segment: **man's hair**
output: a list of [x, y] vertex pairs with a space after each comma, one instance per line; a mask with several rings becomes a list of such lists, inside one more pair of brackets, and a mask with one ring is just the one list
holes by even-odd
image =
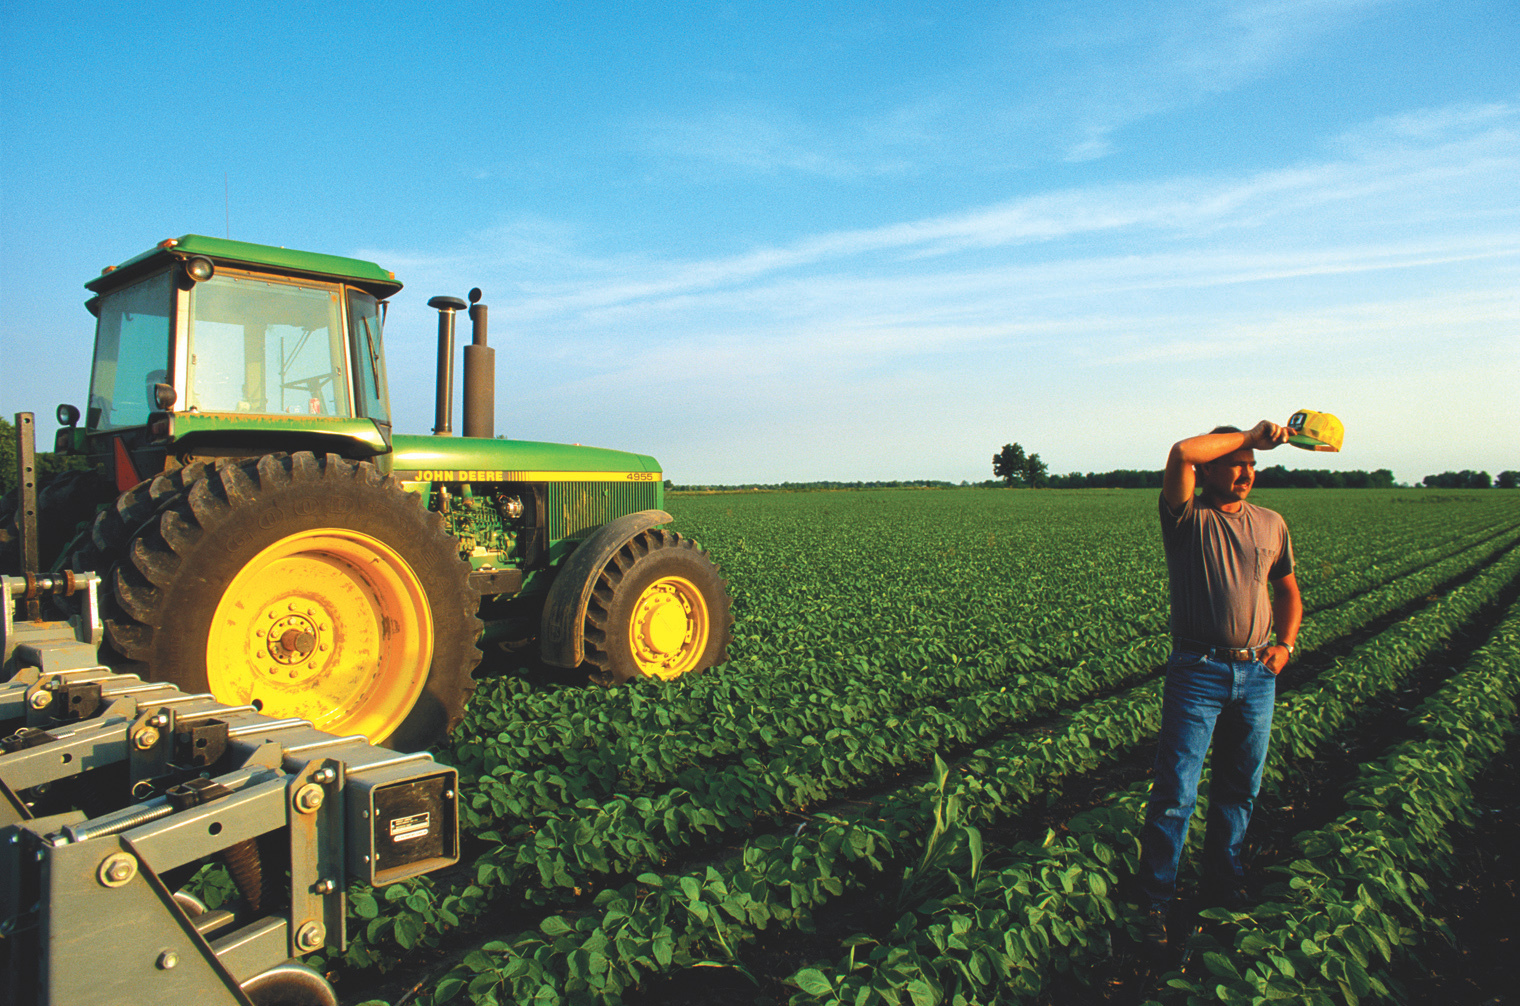
[[1209, 434], [1232, 433], [1236, 433], [1243, 432], [1240, 428], [1230, 425], [1216, 426]]

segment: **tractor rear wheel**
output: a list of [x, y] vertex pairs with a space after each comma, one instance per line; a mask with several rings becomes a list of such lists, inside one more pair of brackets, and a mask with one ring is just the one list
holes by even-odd
[[469, 568], [439, 518], [370, 464], [303, 452], [220, 464], [166, 502], [132, 538], [112, 578], [114, 602], [106, 623], [110, 642], [125, 658], [146, 664], [149, 677], [173, 682], [186, 691], [209, 691], [224, 703], [256, 705], [268, 716], [304, 718], [331, 734], [360, 734], [398, 749], [413, 750], [438, 742], [459, 722], [472, 685], [471, 672], [479, 661], [477, 595], [468, 582]]
[[165, 503], [206, 474], [207, 466], [201, 462], [194, 462], [143, 481], [110, 501], [95, 518], [89, 534], [80, 544], [69, 561], [69, 568], [77, 572], [94, 571], [104, 578], [121, 555], [128, 541]]
[[653, 528], [636, 535], [617, 552], [600, 573], [588, 604], [584, 634], [585, 658], [593, 679], [608, 686], [641, 677], [669, 680], [725, 663], [732, 623], [727, 585], [718, 567], [695, 542], [675, 532]]

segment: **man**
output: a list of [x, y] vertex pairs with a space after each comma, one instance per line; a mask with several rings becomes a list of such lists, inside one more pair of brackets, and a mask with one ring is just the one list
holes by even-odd
[[1247, 433], [1228, 426], [1174, 443], [1168, 456], [1159, 508], [1169, 575], [1173, 650], [1167, 663], [1158, 754], [1142, 838], [1140, 884], [1146, 903], [1145, 939], [1152, 952], [1166, 949], [1166, 921], [1206, 751], [1213, 740], [1212, 772], [1203, 865], [1205, 897], [1234, 907], [1244, 898], [1241, 850], [1265, 763], [1277, 676], [1291, 659], [1302, 616], [1301, 599], [1294, 575], [1292, 546], [1285, 523], [1277, 513], [1245, 502], [1255, 479], [1255, 450], [1270, 450], [1287, 441], [1292, 430], [1263, 420]]

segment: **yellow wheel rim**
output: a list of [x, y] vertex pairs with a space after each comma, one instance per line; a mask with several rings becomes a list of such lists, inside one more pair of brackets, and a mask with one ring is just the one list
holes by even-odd
[[206, 649], [208, 688], [222, 702], [257, 705], [268, 717], [309, 719], [318, 728], [341, 735], [359, 733], [378, 744], [391, 734], [412, 710], [427, 680], [433, 654], [433, 625], [427, 599], [417, 575], [393, 549], [366, 534], [344, 529], [316, 529], [285, 537], [257, 554], [227, 586], [213, 616]]
[[635, 665], [644, 675], [669, 680], [695, 669], [707, 647], [711, 621], [705, 598], [692, 582], [680, 576], [667, 576], [652, 582], [635, 601], [629, 623], [629, 638]]

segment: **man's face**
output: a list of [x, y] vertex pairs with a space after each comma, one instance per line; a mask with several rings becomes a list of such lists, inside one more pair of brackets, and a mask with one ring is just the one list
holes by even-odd
[[1255, 472], [1255, 460], [1254, 451], [1250, 449], [1241, 449], [1213, 461], [1195, 466], [1198, 478], [1206, 496], [1220, 503], [1244, 501], [1254, 484]]

